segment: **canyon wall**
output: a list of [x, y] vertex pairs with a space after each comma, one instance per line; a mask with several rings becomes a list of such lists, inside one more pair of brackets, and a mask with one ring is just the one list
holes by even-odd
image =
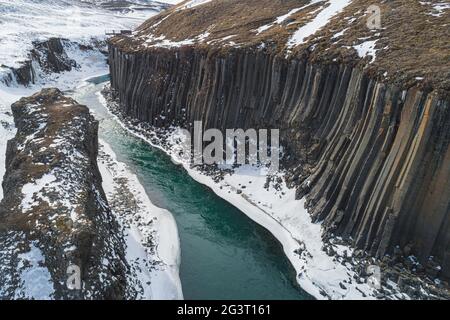
[[416, 255], [422, 265], [445, 277], [450, 277], [450, 102], [432, 92], [425, 93], [413, 87], [405, 90], [373, 80], [361, 70], [347, 65], [330, 64], [316, 65], [304, 60], [289, 60], [257, 50], [184, 48], [168, 49], [156, 48], [125, 53], [111, 43], [109, 57], [112, 87], [118, 95], [123, 112], [139, 120], [158, 126], [179, 125], [190, 127], [194, 121], [201, 120], [206, 128], [277, 128], [281, 130], [281, 141], [290, 156], [285, 159], [290, 184], [297, 187], [298, 198], [306, 196], [309, 210], [315, 221], [323, 221], [326, 236], [341, 236], [353, 245], [379, 258], [399, 250], [402, 256]]
[[66, 97], [58, 89], [46, 89], [28, 98], [24, 98], [11, 106], [17, 131], [15, 138], [8, 142], [5, 177], [3, 182], [4, 196], [0, 206], [0, 299], [124, 299], [126, 287], [126, 273], [125, 246], [121, 230], [110, 210], [102, 186], [102, 180], [97, 164], [98, 142], [98, 124], [87, 108]]
[[[5, 83], [6, 85], [10, 85], [14, 82], [20, 85], [27, 86], [36, 83], [41, 72], [44, 75], [55, 73], [60, 73], [66, 71], [70, 71], [78, 66], [76, 62], [68, 57], [65, 47], [71, 44], [74, 45], [78, 45], [67, 40], [59, 38], [51, 38], [44, 41], [33, 41], [33, 48], [28, 55], [28, 59], [22, 62], [19, 67], [11, 68], [4, 66], [11, 71], [3, 78], [0, 81]], [[79, 45], [81, 49], [87, 50], [92, 48]]]

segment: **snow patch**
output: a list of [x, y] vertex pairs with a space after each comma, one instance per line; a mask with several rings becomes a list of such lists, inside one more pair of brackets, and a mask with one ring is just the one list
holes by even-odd
[[21, 205], [21, 207], [25, 212], [31, 209], [34, 205], [39, 204], [33, 198], [44, 198], [42, 191], [51, 184], [57, 180], [53, 174], [45, 174], [44, 176], [33, 183], [29, 183], [23, 186], [22, 190], [23, 198]]
[[48, 300], [52, 299], [52, 295], [54, 291], [51, 275], [45, 265], [45, 259], [40, 249], [33, 243], [32, 243], [28, 252], [17, 255], [19, 260], [20, 284], [19, 289], [16, 290], [15, 295], [15, 299], [25, 299]]
[[262, 26], [257, 29], [256, 30], [257, 35], [273, 27], [275, 25], [273, 24], [270, 24]]
[[194, 45], [192, 44], [205, 42], [205, 41], [211, 34], [207, 31], [193, 38], [185, 39], [180, 41], [176, 41], [167, 39], [165, 35], [162, 35], [157, 37], [153, 35], [145, 36], [146, 40], [144, 44], [147, 48], [148, 47], [173, 48]]
[[433, 3], [429, 1], [420, 1], [420, 5], [421, 4], [425, 6], [431, 6], [431, 12], [429, 12], [426, 14], [437, 17], [441, 17], [445, 12], [445, 11], [450, 9], [450, 2], [447, 2]]
[[371, 41], [366, 41], [358, 45], [353, 46], [353, 48], [357, 51], [358, 55], [360, 58], [364, 58], [368, 56], [372, 56], [370, 63], [374, 62], [376, 58], [376, 54], [377, 50], [375, 48], [377, 40], [369, 40]]
[[324, 0], [312, 0], [312, 2], [299, 8], [297, 8], [290, 10], [287, 14], [277, 17], [274, 22], [260, 27], [257, 29], [253, 31], [256, 31], [258, 35], [259, 34], [271, 28], [277, 24], [281, 24], [285, 21], [291, 16], [300, 11], [316, 3], [323, 1]]
[[332, 39], [336, 39], [339, 38], [344, 35], [344, 33], [349, 29], [347, 28], [343, 29], [342, 31], [338, 32], [332, 36]]
[[[327, 2], [328, 6], [322, 7], [320, 12], [309, 22], [300, 28], [292, 35], [287, 44], [288, 48], [292, 48], [299, 45], [304, 43], [305, 39], [314, 34], [322, 28], [327, 25], [332, 18], [339, 13], [347, 6], [351, 3], [351, 0], [328, 0]], [[320, 0], [312, 0], [310, 5], [315, 3], [322, 2]]]
[[213, 0], [190, 0], [185, 4], [181, 6], [178, 10], [190, 9], [198, 6], [203, 5], [212, 1]]

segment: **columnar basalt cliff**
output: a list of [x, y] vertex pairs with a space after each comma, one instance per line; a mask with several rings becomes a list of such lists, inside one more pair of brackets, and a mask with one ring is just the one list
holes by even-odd
[[123, 240], [119, 233], [120, 229], [109, 208], [101, 184], [102, 179], [97, 164], [98, 140], [97, 136], [98, 124], [90, 114], [88, 108], [64, 96], [58, 89], [46, 89], [12, 105], [17, 132], [16, 137], [8, 143], [6, 173], [3, 184], [4, 197], [0, 205], [0, 260], [3, 267], [0, 271], [0, 299], [122, 299], [125, 295], [125, 279], [126, 265]]
[[336, 235], [344, 235], [358, 247], [366, 249], [380, 257], [397, 245], [417, 254], [423, 263], [431, 256], [435, 256], [443, 265], [446, 276], [449, 270], [450, 148], [450, 107], [448, 102], [414, 88], [406, 91], [371, 80], [360, 70], [338, 65], [320, 66], [297, 60], [288, 61], [258, 52], [237, 52], [222, 56], [189, 50], [173, 52], [163, 49], [150, 53], [129, 55], [111, 47], [110, 60], [111, 64], [112, 86], [117, 92], [125, 112], [138, 119], [159, 126], [173, 124], [190, 124], [201, 119], [206, 128], [281, 128], [283, 145], [288, 147], [291, 155], [289, 180], [299, 186], [298, 197], [307, 195], [310, 211], [317, 221], [324, 220], [326, 229]]
[[[117, 93], [123, 112], [137, 119], [158, 126], [179, 125], [188, 127], [200, 119], [206, 128], [281, 128], [281, 143], [287, 148], [289, 157], [285, 159], [289, 183], [297, 188], [298, 198], [306, 197], [309, 210], [315, 221], [324, 221], [325, 236], [341, 236], [353, 245], [394, 264], [399, 257], [416, 256], [428, 275], [450, 278], [450, 107], [444, 69], [426, 84], [418, 85], [411, 81], [411, 66], [397, 65], [399, 77], [389, 80], [378, 76], [383, 68], [393, 68], [386, 61], [394, 61], [394, 51], [386, 53], [386, 58], [375, 67], [367, 60], [352, 59], [335, 48], [317, 52], [306, 44], [289, 56], [282, 52], [254, 45], [237, 47], [212, 44], [215, 40], [186, 46], [182, 44], [184, 34], [173, 35], [172, 45], [158, 41], [173, 31], [174, 19], [183, 22], [176, 28], [193, 30], [206, 19], [200, 19], [202, 13], [216, 13], [218, 22], [211, 25], [212, 32], [226, 20], [227, 14], [219, 12], [212, 7], [223, 5], [224, 1], [214, 1], [203, 8], [174, 10], [161, 17], [152, 19], [139, 29], [134, 38], [118, 37], [110, 41], [111, 88]], [[403, 7], [403, 1], [398, 1], [400, 14], [415, 11]], [[384, 31], [393, 43], [399, 40], [390, 35], [390, 27]], [[361, 1], [354, 1], [349, 10], [357, 10]], [[224, 42], [227, 35], [224, 30], [217, 32]], [[417, 70], [421, 67], [420, 63], [426, 56], [418, 55]], [[245, 2], [233, 1], [242, 6], [258, 5]], [[422, 69], [433, 70], [439, 66], [427, 66]], [[333, 59], [332, 52], [341, 58]], [[257, 35], [259, 41], [268, 40]]]

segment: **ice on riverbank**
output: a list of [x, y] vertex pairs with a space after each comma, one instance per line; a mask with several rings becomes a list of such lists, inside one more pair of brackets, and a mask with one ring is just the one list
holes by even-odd
[[100, 141], [101, 149], [98, 161], [103, 180], [103, 186], [113, 213], [123, 229], [126, 246], [126, 258], [133, 270], [133, 275], [129, 282], [134, 283], [137, 292], [140, 292], [138, 299], [177, 300], [183, 299], [181, 282], [179, 277], [180, 253], [180, 246], [176, 222], [169, 211], [154, 206], [137, 178], [124, 163], [118, 162], [115, 153], [106, 142]]

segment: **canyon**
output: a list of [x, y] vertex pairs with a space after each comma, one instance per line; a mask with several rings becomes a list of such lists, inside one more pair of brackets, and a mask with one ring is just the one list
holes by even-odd
[[[1, 113], [0, 128], [12, 138], [7, 145], [0, 218], [0, 299], [183, 299], [181, 280], [189, 298], [270, 297], [336, 299], [449, 299], [450, 267], [450, 64], [448, 46], [441, 40], [447, 36], [448, 10], [430, 2], [390, 1], [379, 4], [382, 28], [367, 28], [366, 1], [298, 0], [216, 0], [188, 2], [172, 7], [156, 2], [150, 4], [98, 1], [80, 8], [123, 14], [124, 24], [146, 15], [144, 10], [163, 11], [132, 31], [108, 39], [52, 36], [31, 40], [30, 51], [7, 66], [0, 63], [1, 106], [11, 103], [12, 97], [30, 95], [12, 104], [11, 111]], [[227, 167], [193, 164], [181, 157], [178, 144], [182, 130], [279, 130], [282, 149], [281, 170], [271, 175], [264, 166], [247, 165]], [[66, 284], [70, 271], [80, 272], [83, 290], [75, 290]], [[374, 265], [381, 268], [381, 287], [375, 288], [370, 282]], [[231, 281], [237, 272], [242, 283]], [[241, 261], [229, 261], [231, 253]]]
[[[250, 45], [225, 47], [206, 40], [187, 45], [175, 45], [183, 43], [184, 31], [201, 21], [195, 18], [221, 5], [220, 1], [193, 9], [165, 13], [166, 18], [160, 25], [156, 25], [157, 17], [144, 24], [133, 37], [114, 37], [109, 44], [109, 57], [112, 88], [125, 114], [140, 121], [159, 127], [179, 126], [189, 128], [196, 121], [203, 121], [204, 129], [251, 128], [275, 128], [281, 130], [281, 141], [289, 156], [285, 161], [286, 178], [290, 185], [297, 188], [298, 200], [306, 196], [308, 210], [316, 222], [323, 222], [324, 238], [342, 237], [346, 242], [391, 265], [413, 258], [411, 268], [421, 274], [446, 278], [450, 277], [450, 147], [450, 107], [446, 92], [435, 77], [435, 90], [403, 82], [387, 81], [374, 77], [373, 68], [366, 68], [358, 60], [333, 62], [321, 60], [321, 52], [287, 57], [276, 51], [260, 49]], [[179, 32], [170, 48], [153, 40], [154, 45], [145, 45], [145, 35], [150, 34], [150, 40], [175, 30], [170, 27], [172, 14], [176, 20], [185, 19], [177, 28]], [[229, 18], [228, 13], [214, 11], [219, 24]]]

